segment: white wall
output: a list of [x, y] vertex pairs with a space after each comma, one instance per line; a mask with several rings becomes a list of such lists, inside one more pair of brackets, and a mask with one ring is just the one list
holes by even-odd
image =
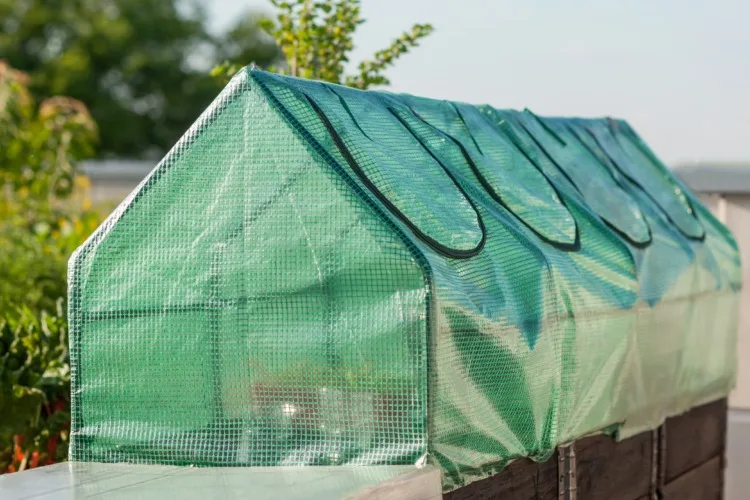
[[699, 197], [708, 206], [715, 215], [731, 229], [735, 236], [741, 249], [742, 257], [743, 281], [746, 285], [743, 289], [741, 298], [738, 355], [738, 375], [736, 388], [730, 396], [729, 403], [730, 407], [736, 409], [750, 410], [750, 193], [744, 194], [719, 195], [715, 194], [704, 194]]

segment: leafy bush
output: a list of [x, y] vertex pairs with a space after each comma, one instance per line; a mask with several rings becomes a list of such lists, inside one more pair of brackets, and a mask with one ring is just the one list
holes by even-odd
[[63, 312], [63, 299], [59, 298], [53, 315], [43, 311], [38, 314], [25, 307], [18, 308], [16, 313], [0, 319], [0, 404], [3, 417], [0, 423], [0, 434], [6, 442], [0, 456], [0, 467], [11, 472], [54, 462], [65, 458], [67, 452], [68, 430], [70, 419], [69, 406], [70, 375], [65, 318]]
[[78, 173], [77, 159], [92, 153], [97, 129], [84, 106], [78, 101], [60, 97], [45, 100], [37, 108], [27, 88], [28, 78], [0, 61], [0, 472], [21, 470], [64, 459], [67, 454], [70, 388], [65, 310], [66, 265], [69, 255], [98, 224], [99, 218], [85, 196], [89, 182]]

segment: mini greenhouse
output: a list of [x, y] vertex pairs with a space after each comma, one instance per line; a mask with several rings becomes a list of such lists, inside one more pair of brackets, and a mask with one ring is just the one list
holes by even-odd
[[71, 459], [79, 461], [214, 466], [437, 464], [447, 490], [497, 472], [516, 457], [546, 460], [559, 445], [589, 434], [608, 432], [622, 438], [657, 426], [668, 416], [727, 395], [734, 381], [740, 263], [735, 239], [665, 167], [625, 121], [565, 119], [381, 92], [369, 92], [246, 69], [239, 73], [180, 142], [72, 257], [70, 267], [70, 307], [73, 408]]

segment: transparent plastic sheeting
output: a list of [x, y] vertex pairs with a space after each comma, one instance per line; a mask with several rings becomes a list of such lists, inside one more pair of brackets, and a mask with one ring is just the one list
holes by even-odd
[[417, 468], [409, 466], [324, 467], [241, 467], [202, 468], [155, 465], [113, 464], [68, 462], [0, 476], [0, 498], [10, 500], [54, 500], [100, 498], [111, 500], [162, 500], [170, 498], [182, 500], [244, 500], [249, 499], [272, 500], [375, 500], [386, 498], [393, 500], [442, 500], [439, 471], [431, 467]]
[[73, 256], [70, 267], [70, 309], [73, 388], [72, 459], [81, 461], [210, 466], [437, 464], [447, 491], [495, 473], [516, 457], [546, 460], [558, 444], [600, 431], [624, 437], [658, 426], [666, 417], [726, 395], [733, 386], [741, 272], [737, 245], [731, 234], [667, 169], [624, 121], [550, 118], [515, 111], [348, 88], [243, 69], [161, 163]]

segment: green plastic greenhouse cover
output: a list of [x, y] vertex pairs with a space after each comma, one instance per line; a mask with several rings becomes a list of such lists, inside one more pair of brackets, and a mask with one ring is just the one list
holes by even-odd
[[381, 92], [369, 92], [243, 69], [168, 155], [70, 259], [70, 302], [73, 415], [70, 457], [77, 461], [210, 466], [437, 464], [446, 491], [498, 472], [516, 457], [546, 460], [558, 445], [592, 433], [607, 432], [622, 438], [659, 426], [666, 417], [728, 394], [734, 383], [740, 264], [737, 244], [727, 229], [675, 178], [625, 122], [608, 119], [565, 119]]

